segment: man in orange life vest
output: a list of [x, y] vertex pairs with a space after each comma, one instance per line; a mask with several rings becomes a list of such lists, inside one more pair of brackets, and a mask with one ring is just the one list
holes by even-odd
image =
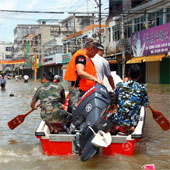
[[[70, 82], [74, 82], [73, 86], [75, 87], [75, 84], [78, 85], [80, 92], [80, 97], [88, 90], [97, 83], [102, 84], [102, 81], [97, 78], [97, 73], [94, 65], [91, 59], [93, 57], [94, 57], [98, 50], [98, 46], [101, 45], [97, 42], [93, 41], [93, 39], [87, 39], [87, 42], [84, 49], [81, 49], [74, 53], [70, 61], [65, 74], [64, 79], [70, 81]], [[78, 84], [77, 82], [78, 79]]]

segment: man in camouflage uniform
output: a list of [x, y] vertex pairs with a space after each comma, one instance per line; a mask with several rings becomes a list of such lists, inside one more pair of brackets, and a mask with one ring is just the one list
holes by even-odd
[[139, 119], [141, 106], [143, 106], [147, 107], [149, 104], [149, 100], [147, 95], [147, 91], [145, 86], [137, 82], [141, 76], [141, 70], [138, 64], [132, 64], [129, 69], [128, 74], [128, 81], [124, 82], [121, 82], [116, 85], [115, 93], [117, 94], [118, 98], [117, 109], [115, 113], [113, 114], [108, 115], [108, 120], [110, 120], [113, 124], [114, 126], [118, 125], [119, 126], [123, 126], [132, 129], [137, 126]]
[[63, 87], [62, 86], [52, 82], [54, 77], [52, 73], [50, 72], [48, 72], [43, 74], [43, 77], [41, 81], [44, 84], [38, 88], [31, 102], [31, 108], [34, 109], [37, 101], [40, 100], [41, 106], [41, 116], [42, 120], [44, 120], [50, 129], [50, 131], [54, 133], [58, 133], [59, 129], [57, 125], [55, 124], [58, 123], [66, 124], [69, 122], [70, 118], [68, 112], [63, 109], [61, 105], [65, 103], [65, 92]]

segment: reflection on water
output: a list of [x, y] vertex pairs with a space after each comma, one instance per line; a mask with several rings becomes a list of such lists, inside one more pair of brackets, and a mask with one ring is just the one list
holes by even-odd
[[[40, 81], [29, 80], [29, 83], [26, 83], [22, 80], [17, 81], [13, 80], [8, 80], [6, 90], [4, 91], [0, 91], [0, 105], [1, 111], [0, 113], [1, 117], [0, 122], [1, 126], [0, 137], [0, 169], [4, 170], [9, 169], [18, 169], [22, 170], [29, 169], [43, 170], [50, 169], [93, 169], [134, 170], [139, 170], [144, 164], [155, 164], [156, 169], [166, 170], [170, 169], [169, 160], [170, 157], [169, 152], [169, 131], [163, 131], [152, 117], [152, 112], [147, 108], [146, 124], [144, 131], [144, 138], [137, 144], [133, 157], [128, 157], [120, 155], [109, 156], [97, 155], [87, 162], [82, 163], [77, 155], [61, 156], [45, 156], [40, 143], [34, 135], [35, 130], [40, 122], [39, 109], [33, 112], [25, 118], [24, 122], [15, 129], [14, 130], [10, 130], [7, 125], [8, 121], [20, 114], [24, 114], [30, 110], [30, 103], [33, 95], [40, 84]], [[156, 110], [161, 111], [168, 120], [170, 120], [170, 112], [169, 108], [170, 98], [170, 85], [164, 85], [148, 84], [148, 94], [152, 107]], [[66, 90], [68, 90], [68, 83], [62, 83]], [[14, 93], [13, 97], [9, 96]]]
[[11, 139], [8, 140], [9, 145], [10, 144], [14, 144], [18, 143], [17, 140], [11, 138]]

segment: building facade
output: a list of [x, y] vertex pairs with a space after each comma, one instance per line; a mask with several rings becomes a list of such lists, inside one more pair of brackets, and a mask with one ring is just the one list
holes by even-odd
[[[1, 61], [0, 66], [0, 71], [5, 73], [9, 71], [12, 71], [13, 69], [13, 65], [8, 64], [8, 61], [12, 60], [14, 56], [13, 55], [13, 43], [11, 42], [7, 43], [9, 42], [0, 42], [0, 63]], [[6, 61], [6, 63], [3, 62]]]
[[[99, 25], [88, 25], [90, 26], [86, 26], [85, 28], [78, 32], [76, 32], [67, 36], [62, 39], [63, 43], [63, 52], [62, 59], [63, 66], [62, 68], [64, 73], [70, 60], [73, 54], [79, 49], [83, 49], [85, 46], [87, 37], [88, 38], [93, 38], [99, 41]], [[105, 35], [106, 25], [101, 25], [101, 35], [100, 40], [101, 38], [101, 43], [104, 43], [105, 39]]]
[[167, 0], [164, 1], [160, 0], [144, 0], [138, 1], [128, 0], [124, 1], [110, 0], [110, 8], [109, 16], [107, 22], [108, 28], [106, 32], [107, 36], [105, 44], [106, 48], [107, 56], [110, 60], [117, 60], [119, 64], [115, 64], [115, 68], [117, 68], [120, 76], [121, 74], [122, 78], [126, 70], [125, 66], [125, 62], [128, 64], [135, 63], [139, 63], [143, 69], [144, 75], [143, 82], [154, 83], [163, 83], [170, 84], [169, 61], [168, 52], [170, 49], [170, 29], [169, 25], [170, 21], [170, 2]]
[[[30, 38], [35, 34], [35, 30], [39, 28], [39, 25], [35, 24], [18, 24], [14, 30], [14, 60], [26, 60], [25, 51], [23, 51], [23, 47], [26, 42], [26, 40], [28, 40], [27, 47], [27, 53], [30, 53], [29, 50], [30, 50], [31, 42]], [[29, 64], [24, 62], [23, 63], [17, 64], [14, 65], [14, 69], [17, 70], [16, 74], [18, 74], [22, 75], [27, 73], [30, 77], [32, 77], [32, 73], [26, 71], [26, 73], [25, 73], [24, 69], [30, 70], [32, 69], [31, 65], [27, 65]], [[27, 62], [28, 60], [28, 54], [27, 55]], [[30, 56], [33, 54], [29, 55]], [[31, 60], [30, 61], [31, 63]]]
[[32, 78], [41, 77], [41, 74], [45, 71], [50, 71], [61, 76], [63, 74], [61, 68], [65, 62], [63, 64], [63, 43], [62, 39], [67, 36], [72, 34], [80, 30], [86, 26], [90, 24], [95, 22], [95, 18], [94, 15], [90, 16], [79, 16], [73, 15], [65, 19], [60, 22], [56, 19], [42, 19], [38, 20], [39, 24], [35, 25], [17, 25], [14, 31], [14, 57], [17, 61], [17, 59], [24, 59], [26, 63], [15, 65], [16, 69], [18, 69], [20, 74], [28, 74]]

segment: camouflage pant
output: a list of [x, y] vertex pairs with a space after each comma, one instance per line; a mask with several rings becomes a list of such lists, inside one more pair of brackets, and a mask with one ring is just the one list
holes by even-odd
[[80, 96], [80, 92], [78, 88], [72, 88], [72, 86], [69, 90], [69, 98], [71, 106], [73, 111], [77, 108], [78, 102], [80, 101], [81, 97]]
[[49, 123], [67, 123], [71, 120], [72, 116], [72, 115], [63, 109], [59, 106], [54, 108], [49, 106], [47, 107], [42, 107], [41, 110], [41, 118], [45, 121]]

